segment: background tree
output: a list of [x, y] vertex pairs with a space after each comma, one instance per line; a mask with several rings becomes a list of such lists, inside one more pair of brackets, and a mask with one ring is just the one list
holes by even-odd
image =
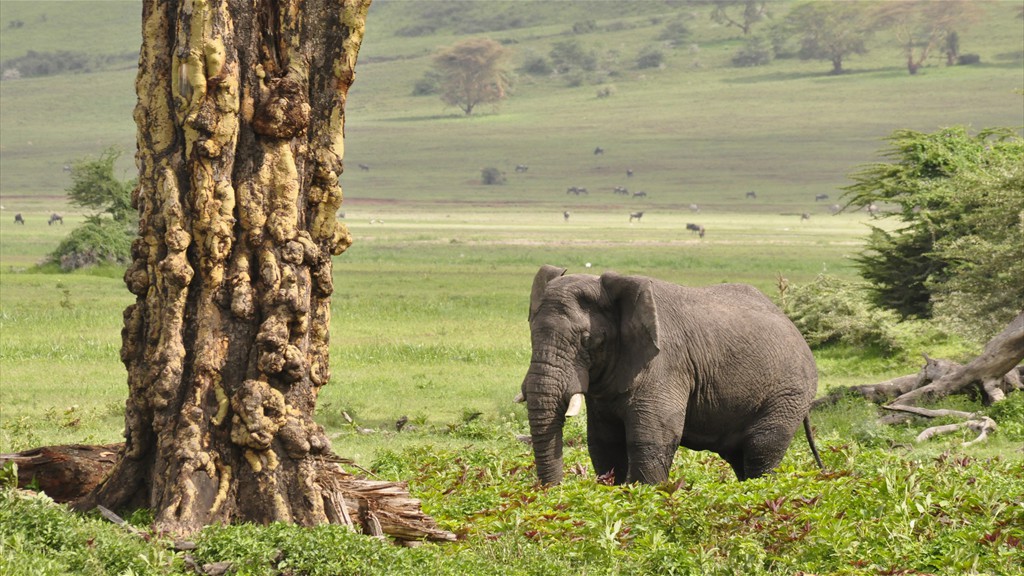
[[[945, 0], [938, 2], [930, 0], [906, 0], [897, 2], [882, 2], [877, 4], [874, 10], [878, 25], [892, 30], [905, 55], [908, 72], [912, 75], [916, 73], [934, 51], [949, 47], [949, 37], [957, 30], [964, 30], [980, 17], [982, 8], [980, 3], [969, 0]], [[955, 45], [959, 50], [959, 37]]]
[[713, 0], [713, 7], [710, 18], [716, 23], [741, 29], [744, 35], [749, 35], [754, 25], [770, 17], [769, 6], [771, 0]]
[[134, 180], [119, 180], [114, 173], [114, 166], [121, 153], [114, 148], [107, 148], [96, 160], [82, 160], [75, 163], [71, 170], [71, 184], [67, 190], [68, 196], [72, 205], [94, 211], [83, 224], [71, 231], [50, 255], [49, 260], [58, 264], [65, 271], [105, 263], [125, 265], [131, 260], [131, 243], [135, 233], [133, 229], [136, 214], [131, 204], [132, 191], [135, 185]]
[[461, 42], [442, 51], [435, 56], [434, 63], [440, 79], [439, 89], [442, 101], [449, 105], [457, 106], [468, 116], [478, 105], [496, 103], [506, 98], [511, 86], [511, 76], [504, 66], [509, 55], [509, 51], [499, 43], [484, 37]]
[[832, 74], [843, 74], [843, 61], [850, 55], [867, 53], [866, 43], [872, 34], [866, 5], [858, 2], [808, 2], [794, 7], [787, 15], [781, 28], [799, 40], [800, 47], [799, 56], [804, 59], [827, 60], [833, 64]]
[[338, 182], [342, 167], [345, 103], [362, 37], [369, 0], [256, 0], [252, 2], [166, 0], [142, 3], [143, 40], [136, 83], [137, 160], [139, 184], [132, 198], [141, 220], [125, 282], [137, 300], [125, 310], [121, 357], [129, 373], [124, 448], [107, 480], [77, 505], [82, 508], [139, 505], [154, 509], [156, 529], [186, 534], [215, 521], [292, 522], [309, 525], [338, 519], [339, 503], [323, 475], [333, 458], [329, 440], [312, 418], [319, 388], [329, 382], [328, 347], [333, 256], [341, 253], [352, 243], [348, 230], [334, 218], [343, 198]]
[[114, 175], [114, 167], [122, 152], [114, 148], [108, 148], [95, 160], [82, 160], [74, 163], [71, 169], [71, 184], [67, 190], [68, 196], [72, 205], [97, 211], [102, 214], [109, 214], [115, 221], [126, 222], [135, 217], [135, 211], [132, 207], [131, 196], [135, 184], [134, 180], [121, 181]]
[[968, 332], [980, 337], [990, 336], [1024, 308], [1024, 196], [1024, 138], [1010, 129], [987, 130], [972, 136], [962, 126], [928, 134], [905, 130], [896, 131], [889, 139], [891, 147], [883, 154], [891, 161], [869, 165], [852, 176], [856, 184], [847, 187], [845, 197], [850, 205], [862, 207], [879, 202], [896, 207], [895, 217], [905, 224], [894, 232], [873, 226], [866, 251], [857, 259], [863, 276], [871, 283], [874, 303], [908, 317], [939, 317], [969, 328]]

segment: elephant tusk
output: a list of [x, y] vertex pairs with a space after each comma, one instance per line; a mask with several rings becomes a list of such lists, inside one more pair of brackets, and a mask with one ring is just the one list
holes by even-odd
[[519, 392], [513, 399], [514, 404], [515, 403], [520, 403], [525, 402], [525, 395], [521, 392]]
[[565, 414], [566, 417], [572, 417], [577, 416], [580, 412], [583, 404], [584, 396], [582, 393], [577, 393], [572, 396]]

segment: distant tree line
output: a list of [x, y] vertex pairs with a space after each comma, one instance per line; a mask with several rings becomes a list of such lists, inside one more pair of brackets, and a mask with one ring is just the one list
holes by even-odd
[[23, 56], [3, 60], [0, 64], [0, 75], [4, 79], [10, 79], [47, 76], [69, 73], [83, 73], [106, 69], [119, 64], [136, 64], [138, 57], [138, 52], [130, 52], [118, 54], [94, 55], [81, 52], [60, 51], [54, 52], [39, 52], [30, 50]]
[[970, 27], [981, 16], [982, 4], [968, 0], [908, 0], [897, 2], [860, 1], [844, 2], [804, 2], [796, 5], [781, 18], [766, 25], [761, 33], [753, 33], [753, 26], [772, 17], [768, 8], [770, 3], [763, 0], [727, 0], [716, 3], [711, 15], [716, 21], [741, 28], [747, 37], [743, 47], [735, 54], [732, 61], [735, 66], [760, 66], [768, 64], [775, 58], [798, 57], [802, 59], [829, 61], [832, 65], [831, 73], [838, 74], [845, 72], [844, 63], [850, 56], [865, 54], [868, 50], [868, 42], [877, 34], [888, 34], [891, 45], [902, 53], [909, 74], [916, 74], [931, 56], [940, 54], [948, 65], [977, 63], [980, 59], [976, 54], [960, 54], [960, 33]]

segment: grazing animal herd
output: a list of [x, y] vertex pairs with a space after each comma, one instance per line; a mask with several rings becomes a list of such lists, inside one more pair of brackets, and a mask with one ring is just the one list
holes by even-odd
[[[59, 224], [63, 225], [64, 223], [63, 217], [57, 213], [51, 213], [47, 222], [48, 225]], [[16, 213], [14, 216], [14, 224], [26, 225], [26, 221], [24, 217], [21, 213]]]

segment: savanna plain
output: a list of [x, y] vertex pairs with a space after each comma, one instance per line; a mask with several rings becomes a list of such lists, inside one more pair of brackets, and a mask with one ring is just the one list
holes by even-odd
[[[1024, 574], [1024, 402], [1018, 397], [987, 409], [965, 398], [948, 399], [944, 406], [986, 412], [1002, 425], [989, 441], [965, 448], [960, 434], [918, 445], [913, 439], [929, 422], [882, 427], [875, 406], [852, 398], [811, 414], [826, 470], [817, 470], [803, 437], [797, 436], [776, 475], [739, 483], [718, 455], [680, 450], [666, 486], [605, 486], [591, 473], [582, 418], [568, 421], [565, 482], [556, 487], [537, 486], [531, 449], [516, 437], [530, 432], [523, 406], [512, 402], [531, 359], [527, 314], [532, 276], [543, 263], [591, 273], [613, 270], [697, 286], [723, 282], [750, 283], [778, 301], [781, 284], [804, 286], [824, 274], [859, 282], [855, 261], [872, 226], [895, 228], [899, 222], [852, 209], [833, 212], [857, 167], [876, 161], [894, 129], [1024, 127], [1024, 30], [1017, 1], [985, 2], [982, 18], [960, 34], [963, 50], [982, 55], [977, 66], [947, 66], [937, 57], [916, 75], [908, 75], [900, 49], [882, 31], [871, 38], [868, 53], [849, 57], [844, 75], [829, 75], [829, 62], [781, 58], [761, 67], [735, 68], [729, 61], [744, 41], [741, 31], [712, 22], [706, 4], [681, 2], [429, 2], [377, 0], [371, 9], [347, 113], [344, 219], [357, 242], [334, 262], [331, 338], [332, 380], [319, 396], [317, 418], [356, 473], [409, 482], [410, 491], [441, 526], [460, 535], [458, 542], [402, 548], [335, 527], [211, 526], [197, 537], [191, 556], [198, 565], [227, 560], [236, 574]], [[105, 57], [87, 71], [3, 80], [0, 89], [0, 453], [53, 444], [118, 442], [123, 427], [126, 374], [119, 360], [121, 312], [133, 300], [114, 265], [63, 274], [45, 260], [63, 236], [89, 214], [67, 203], [68, 165], [112, 147], [122, 150], [118, 174], [132, 178], [134, 81], [139, 28], [140, 2], [39, 2], [0, 1], [1, 59], [61, 50]], [[0, 574], [194, 574], [164, 534], [139, 537], [101, 519], [14, 494], [6, 471], [0, 501]], [[479, 35], [493, 38], [511, 49], [510, 69], [568, 39], [599, 55], [600, 68], [579, 83], [518, 72], [511, 98], [467, 116], [431, 95], [413, 95], [436, 49]], [[908, 329], [898, 354], [840, 344], [815, 348], [822, 394], [832, 387], [874, 383], [918, 371], [922, 353], [962, 361], [975, 357], [983, 344], [943, 331]], [[686, 41], [670, 45], [656, 39], [668, 23], [682, 19], [690, 30]], [[661, 67], [637, 69], [636, 55], [653, 45], [664, 52]], [[480, 171], [493, 166], [506, 175], [502, 185], [483, 185]], [[144, 531], [149, 517], [143, 509], [127, 518]], [[647, 193], [645, 197], [615, 195], [616, 185]], [[704, 238], [685, 229], [689, 222], [705, 227]], [[62, 213], [65, 224], [45, 224], [52, 212]], [[426, 23], [430, 31], [411, 35], [410, 27]], [[565, 193], [571, 186], [587, 187], [588, 195]]]

